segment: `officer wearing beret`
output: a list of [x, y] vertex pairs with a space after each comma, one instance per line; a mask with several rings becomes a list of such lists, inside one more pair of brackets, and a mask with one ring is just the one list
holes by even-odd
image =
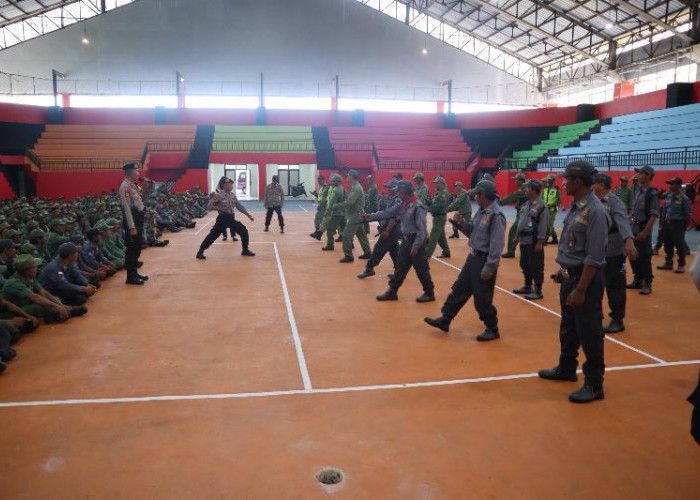
[[124, 264], [127, 271], [126, 284], [143, 285], [148, 277], [138, 274], [139, 259], [142, 247], [144, 216], [144, 204], [135, 181], [139, 180], [139, 171], [137, 165], [133, 163], [128, 163], [122, 167], [124, 172], [125, 178], [119, 189], [124, 231], [124, 240], [126, 244], [126, 250]]
[[508, 233], [507, 250], [502, 256], [504, 258], [515, 258], [515, 238], [519, 221], [520, 211], [527, 198], [525, 194], [524, 185], [527, 180], [525, 174], [519, 173], [513, 177], [517, 188], [516, 190], [501, 200], [501, 205], [507, 205], [512, 203], [515, 205], [516, 217]]
[[406, 180], [402, 180], [397, 183], [398, 194], [401, 202], [393, 205], [385, 210], [371, 214], [363, 214], [363, 220], [370, 221], [376, 221], [394, 218], [399, 218], [402, 236], [395, 264], [395, 270], [389, 282], [389, 290], [375, 298], [380, 301], [389, 301], [398, 300], [397, 293], [412, 266], [414, 268], [423, 288], [424, 293], [415, 300], [420, 303], [434, 301], [434, 285], [430, 275], [425, 246], [427, 232], [426, 225], [426, 210], [414, 192], [411, 182]]
[[604, 207], [591, 189], [595, 168], [588, 162], [579, 160], [569, 163], [561, 176], [566, 179], [566, 193], [574, 198], [565, 220], [558, 248], [556, 262], [562, 267], [555, 275], [555, 281], [561, 284], [560, 292], [561, 315], [559, 336], [561, 349], [558, 365], [552, 369], [540, 370], [539, 377], [550, 380], [577, 381], [578, 350], [582, 347], [586, 358], [583, 369], [585, 379], [583, 387], [569, 395], [569, 400], [577, 404], [603, 399], [604, 351], [604, 336], [602, 324], [602, 300], [604, 285], [603, 267], [605, 263], [607, 238], [609, 223]]
[[482, 180], [475, 186], [474, 193], [479, 208], [472, 221], [467, 221], [458, 214], [453, 218], [459, 227], [469, 238], [470, 253], [457, 279], [452, 286], [452, 290], [442, 307], [440, 316], [436, 318], [425, 317], [424, 321], [428, 324], [447, 332], [452, 321], [470, 298], [474, 296], [474, 306], [486, 328], [482, 333], [477, 336], [477, 341], [491, 341], [499, 338], [497, 311], [493, 303], [493, 296], [498, 268], [504, 244], [506, 222], [504, 214], [497, 200], [496, 185], [491, 181]]
[[[457, 211], [462, 218], [467, 221], [471, 219], [472, 210], [471, 201], [468, 195], [468, 191], [464, 189], [462, 181], [458, 181], [452, 186], [456, 188], [457, 195], [448, 208], [447, 212]], [[457, 224], [451, 222], [453, 229], [453, 234], [448, 238], [453, 239], [459, 239], [459, 232]]]
[[634, 239], [627, 215], [627, 208], [621, 199], [610, 192], [612, 180], [608, 174], [595, 174], [593, 186], [595, 194], [600, 200], [610, 220], [605, 268], [605, 285], [610, 311], [611, 322], [604, 328], [604, 333], [618, 333], [625, 329], [623, 320], [626, 312], [626, 290], [625, 261], [627, 256], [632, 261], [637, 258], [637, 251], [634, 244]]
[[630, 222], [635, 239], [635, 243], [638, 253], [638, 258], [632, 264], [635, 279], [627, 285], [627, 289], [639, 289], [641, 295], [649, 295], [652, 290], [653, 277], [651, 260], [653, 255], [652, 242], [652, 230], [655, 221], [659, 216], [659, 191], [650, 184], [654, 176], [654, 169], [649, 166], [634, 169], [638, 172], [639, 184], [639, 189], [634, 193], [632, 210], [630, 214]]
[[531, 300], [543, 299], [542, 288], [544, 277], [544, 246], [547, 236], [549, 212], [540, 196], [542, 185], [540, 181], [532, 179], [525, 184], [527, 200], [523, 205], [518, 219], [519, 221], [517, 228], [516, 241], [520, 247], [520, 266], [524, 276], [524, 286], [512, 291], [517, 294], [524, 294], [526, 299]]
[[663, 243], [666, 257], [663, 265], [657, 266], [658, 269], [665, 270], [672, 270], [673, 266], [674, 248], [678, 255], [678, 267], [675, 272], [679, 274], [685, 272], [686, 255], [687, 245], [685, 239], [685, 233], [688, 223], [691, 218], [691, 206], [690, 199], [681, 191], [682, 181], [678, 176], [666, 181], [669, 186], [669, 190], [666, 196], [665, 205], [665, 227]]

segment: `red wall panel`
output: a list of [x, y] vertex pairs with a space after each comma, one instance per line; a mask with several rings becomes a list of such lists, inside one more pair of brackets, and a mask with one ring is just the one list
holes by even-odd
[[292, 110], [266, 110], [266, 121], [267, 125], [282, 125], [305, 126], [333, 126], [335, 123], [334, 112], [320, 110], [316, 111]]
[[198, 187], [199, 187], [202, 192], [207, 192], [208, 186], [208, 170], [204, 169], [188, 169], [185, 173], [175, 184], [173, 187], [173, 191], [177, 192], [181, 192], [189, 190], [193, 190]]
[[666, 89], [658, 91], [636, 96], [603, 103], [596, 105], [594, 115], [596, 119], [603, 119], [621, 115], [666, 108]]
[[106, 108], [64, 108], [64, 114], [65, 124], [106, 125], [115, 125], [144, 124], [151, 125], [155, 124], [155, 109], [136, 109]]
[[551, 126], [556, 126], [568, 124], [576, 122], [576, 107], [567, 107], [563, 108], [544, 108], [497, 112], [487, 113], [478, 113], [460, 114], [456, 116], [457, 122], [460, 128], [497, 128], [520, 127]]
[[15, 192], [12, 189], [5, 177], [5, 176], [0, 173], [0, 200], [14, 199], [16, 196]]
[[696, 103], [700, 101], [700, 82], [697, 82], [693, 84], [692, 98], [692, 102]]
[[166, 110], [166, 117], [169, 111], [177, 112], [178, 118], [171, 117], [167, 120], [178, 120], [180, 124], [226, 125], [256, 125], [256, 110], [220, 109], [192, 109], [184, 108], [177, 110]]
[[46, 123], [48, 108], [40, 106], [23, 105], [6, 103], [0, 103], [0, 121], [8, 122], [23, 123], [42, 124]]
[[402, 113], [380, 112], [364, 112], [364, 125], [367, 127], [389, 127], [412, 128], [438, 129], [443, 128], [443, 116], [436, 113]]
[[190, 154], [181, 152], [179, 153], [174, 152], [172, 153], [161, 152], [157, 153], [151, 153], [148, 162], [148, 170], [171, 169], [186, 168], [189, 155]]
[[42, 197], [58, 198], [60, 196], [70, 199], [88, 194], [100, 194], [104, 192], [109, 192], [113, 189], [117, 190], [124, 178], [122, 170], [117, 171], [85, 172], [38, 172], [36, 176], [36, 186], [37, 196]]

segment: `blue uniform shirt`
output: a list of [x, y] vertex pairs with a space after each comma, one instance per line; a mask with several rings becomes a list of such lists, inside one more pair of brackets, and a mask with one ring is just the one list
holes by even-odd
[[398, 218], [400, 222], [401, 226], [402, 235], [407, 237], [412, 235], [416, 235], [411, 249], [418, 251], [425, 244], [427, 232], [426, 225], [426, 209], [420, 201], [416, 200], [407, 205], [402, 202], [396, 204], [384, 210], [369, 215], [369, 220], [374, 221], [393, 218]]
[[683, 220], [688, 221], [691, 217], [691, 206], [689, 198], [684, 193], [674, 193], [670, 192], [666, 195], [665, 210], [665, 218], [670, 221], [679, 220]]
[[564, 227], [562, 231], [555, 262], [566, 268], [588, 265], [600, 268], [605, 264], [609, 221], [604, 208], [602, 204], [591, 190], [585, 197], [578, 201], [574, 200], [564, 222]]
[[483, 270], [493, 274], [498, 268], [505, 241], [505, 231], [506, 223], [505, 216], [498, 202], [494, 201], [487, 207], [478, 209], [473, 219], [469, 221], [463, 220], [459, 227], [463, 231], [469, 236], [469, 246], [474, 250], [488, 254]]

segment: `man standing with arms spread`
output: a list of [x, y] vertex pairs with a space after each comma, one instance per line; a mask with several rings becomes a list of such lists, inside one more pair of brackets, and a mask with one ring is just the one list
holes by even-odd
[[[456, 210], [463, 220], [470, 221], [472, 212], [471, 201], [468, 195], [468, 191], [463, 188], [463, 184], [460, 180], [454, 183], [454, 187], [459, 190], [456, 197], [448, 208], [448, 212]], [[453, 239], [459, 239], [459, 232], [457, 224], [451, 222], [453, 229], [453, 234], [448, 238]]]
[[593, 186], [596, 195], [600, 200], [610, 219], [605, 268], [605, 285], [610, 313], [611, 321], [604, 329], [604, 333], [617, 333], [625, 330], [623, 321], [626, 311], [626, 283], [625, 260], [628, 256], [631, 262], [637, 258], [637, 252], [627, 214], [627, 208], [621, 200], [610, 192], [612, 181], [611, 176], [604, 174], [595, 174]]
[[432, 215], [433, 222], [428, 243], [426, 252], [429, 259], [431, 257], [438, 243], [442, 249], [441, 258], [449, 258], [451, 254], [445, 233], [446, 217], [449, 205], [449, 194], [446, 188], [444, 177], [438, 176], [431, 182], [437, 185], [433, 199], [427, 209]]
[[144, 204], [140, 195], [136, 182], [139, 178], [139, 171], [137, 165], [133, 163], [128, 163], [122, 167], [125, 177], [119, 189], [119, 195], [123, 220], [122, 225], [124, 229], [124, 240], [126, 245], [125, 260], [124, 264], [127, 272], [126, 284], [143, 285], [149, 276], [140, 275], [137, 270], [139, 266], [139, 259], [142, 248], [142, 240], [144, 220]]
[[517, 189], [512, 193], [501, 200], [501, 205], [504, 206], [513, 203], [515, 204], [516, 217], [508, 232], [507, 251], [501, 256], [504, 258], [515, 258], [515, 240], [520, 213], [520, 209], [527, 199], [523, 186], [526, 181], [526, 176], [522, 173], [518, 173], [514, 178]]
[[559, 205], [561, 204], [561, 192], [559, 188], [556, 184], [555, 178], [553, 174], [549, 174], [546, 178], [545, 183], [545, 188], [543, 189], [542, 198], [548, 209], [548, 218], [547, 239], [545, 242], [551, 237], [551, 244], [558, 244], [558, 239], [554, 224]]
[[502, 210], [497, 201], [496, 185], [491, 181], [481, 180], [474, 190], [479, 208], [472, 221], [465, 221], [458, 213], [454, 218], [461, 230], [469, 236], [470, 253], [441, 310], [441, 316], [434, 318], [427, 317], [423, 319], [427, 324], [447, 332], [452, 321], [470, 298], [474, 295], [474, 304], [480, 319], [486, 326], [485, 330], [477, 336], [477, 341], [491, 341], [499, 338], [497, 311], [493, 304], [493, 297], [500, 256], [504, 245], [506, 221]]
[[346, 225], [342, 235], [344, 257], [338, 262], [345, 263], [349, 263], [354, 261], [353, 252], [353, 240], [356, 235], [364, 253], [358, 258], [362, 259], [369, 259], [371, 253], [371, 249], [367, 235], [364, 229], [362, 214], [365, 206], [365, 198], [364, 191], [358, 180], [358, 172], [352, 168], [347, 175], [352, 184], [348, 195], [345, 200], [337, 204], [337, 207], [345, 210], [346, 218]]
[[423, 288], [424, 293], [415, 300], [420, 303], [434, 301], [434, 285], [429, 271], [428, 260], [425, 249], [426, 235], [426, 214], [425, 209], [415, 194], [411, 182], [406, 180], [398, 181], [398, 193], [401, 203], [397, 203], [385, 210], [372, 214], [363, 214], [363, 220], [372, 221], [395, 218], [399, 218], [402, 235], [393, 275], [389, 282], [389, 289], [384, 293], [376, 297], [378, 301], [394, 301], [399, 299], [397, 293], [412, 266], [414, 268]]
[[652, 229], [655, 221], [659, 215], [659, 201], [658, 190], [651, 185], [654, 174], [654, 169], [648, 165], [634, 170], [638, 172], [639, 182], [639, 188], [634, 194], [632, 211], [630, 215], [630, 221], [635, 241], [635, 245], [639, 255], [637, 259], [631, 263], [634, 274], [634, 280], [627, 285], [627, 289], [640, 289], [640, 295], [650, 295], [654, 276], [653, 276], [651, 263], [653, 252], [651, 240], [652, 236]]
[[425, 208], [429, 207], [430, 201], [430, 195], [428, 186], [425, 184], [425, 180], [424, 176], [420, 171], [413, 176], [415, 188], [414, 189], [415, 195]]
[[561, 316], [559, 337], [561, 346], [559, 362], [556, 367], [539, 371], [539, 377], [550, 380], [577, 381], [578, 349], [582, 346], [586, 357], [583, 369], [585, 379], [583, 387], [569, 395], [569, 401], [576, 403], [586, 403], [604, 398], [603, 386], [604, 364], [604, 344], [602, 301], [604, 285], [604, 267], [609, 223], [603, 206], [591, 189], [595, 168], [587, 161], [575, 161], [568, 164], [562, 176], [566, 179], [566, 194], [575, 198], [565, 219], [556, 259], [561, 268], [555, 275], [555, 281], [561, 284], [560, 291]]
[[691, 206], [690, 199], [681, 191], [682, 181], [678, 176], [666, 181], [669, 186], [669, 191], [666, 196], [665, 207], [665, 213], [666, 225], [664, 236], [665, 264], [656, 267], [657, 269], [666, 270], [673, 270], [674, 247], [678, 255], [678, 267], [675, 272], [679, 274], [685, 272], [686, 251], [687, 247], [685, 240], [685, 236], [686, 228], [691, 217]]
[[628, 214], [631, 210], [632, 206], [633, 195], [633, 191], [628, 185], [628, 181], [627, 177], [623, 176], [620, 179], [620, 185], [615, 191], [615, 196], [617, 196], [623, 204]]

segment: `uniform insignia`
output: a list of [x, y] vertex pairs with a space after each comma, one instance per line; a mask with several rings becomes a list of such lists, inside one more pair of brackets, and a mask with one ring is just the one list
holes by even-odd
[[589, 208], [585, 208], [581, 213], [580, 215], [583, 217], [585, 217], [587, 216], [589, 212]]
[[582, 216], [583, 215], [576, 215], [574, 221], [581, 224], [587, 225], [587, 218]]
[[130, 189], [126, 189], [125, 191], [125, 195], [126, 197], [130, 197], [131, 195], [131, 191]]
[[487, 213], [484, 216], [484, 224], [488, 224], [489, 223], [491, 218], [491, 214]]

